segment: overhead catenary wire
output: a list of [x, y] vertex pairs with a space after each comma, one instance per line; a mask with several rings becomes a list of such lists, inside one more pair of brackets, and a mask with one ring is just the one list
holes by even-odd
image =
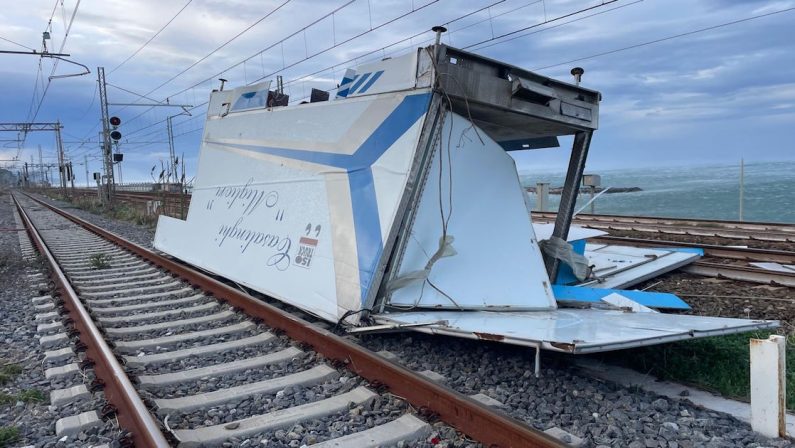
[[537, 68], [533, 70], [543, 70], [569, 64], [575, 62], [613, 54], [645, 46], [663, 42], [670, 40], [701, 33], [754, 20], [779, 14], [795, 11], [795, 7], [793, 7], [748, 17], [693, 30], [635, 44], [611, 50], [580, 57], [566, 61]]
[[[144, 96], [150, 95], [180, 76], [184, 74], [234, 41], [288, 4], [292, 0], [286, 0], [263, 16], [228, 40], [175, 75], [174, 75], [145, 94]], [[150, 110], [151, 108], [132, 118], [130, 121], [134, 120]], [[345, 6], [346, 6], [356, 0], [350, 0]], [[171, 95], [168, 97], [175, 96], [176, 95]]]
[[622, 4], [605, 10], [601, 10], [584, 16], [579, 17], [540, 29], [541, 30], [535, 30], [495, 42], [489, 43], [488, 45], [476, 44], [475, 48], [471, 48], [471, 51], [476, 51], [502, 44], [532, 35], [558, 28], [569, 24], [612, 12], [635, 5], [644, 1], [645, 0], [636, 0], [629, 3]]
[[[376, 53], [390, 47], [417, 37], [430, 32], [430, 30], [424, 30], [419, 32], [388, 45], [359, 55], [346, 61], [337, 63], [331, 66], [289, 81], [284, 85], [288, 85], [316, 74], [326, 71], [368, 55]], [[359, 38], [388, 24], [405, 17], [426, 7], [440, 0], [435, 0], [391, 19], [351, 38], [346, 40], [349, 42], [355, 38]], [[488, 5], [469, 12], [452, 19], [444, 23], [446, 25], [456, 22], [498, 4], [502, 3], [507, 0], [499, 0]], [[240, 65], [242, 61], [232, 66], [228, 67], [214, 76], [205, 79], [171, 95], [176, 96], [215, 78], [220, 75]], [[132, 135], [163, 123], [167, 120], [161, 120], [127, 133], [127, 136]], [[312, 55], [311, 57], [298, 61], [298, 63], [305, 62], [310, 59], [340, 46], [336, 44]], [[296, 65], [295, 63], [267, 75], [251, 82], [250, 84], [260, 81], [268, 76], [272, 76]], [[194, 106], [191, 111], [208, 104], [208, 100]], [[246, 59], [246, 61], [260, 54], [269, 48], [266, 48]], [[279, 42], [275, 44], [268, 47], [274, 48]], [[139, 114], [136, 118], [143, 114]]]
[[608, 0], [596, 5], [585, 8], [550, 19], [546, 19], [541, 22], [525, 27], [484, 40], [480, 42], [463, 47], [463, 49], [468, 49], [484, 43], [500, 39], [537, 27], [573, 16], [593, 9], [600, 8], [620, 0]]
[[108, 74], [111, 74], [123, 66], [137, 55], [165, 30], [192, 2], [194, 0], [188, 0], [177, 13], [173, 16], [155, 33], [143, 44], [129, 56], [126, 58], [112, 69], [110, 70]]
[[35, 49], [25, 45], [19, 43], [7, 38], [0, 36], [0, 40], [2, 40], [18, 46], [35, 52], [36, 51]]
[[[77, 0], [70, 19], [65, 31], [64, 38], [57, 53], [62, 53], [67, 41], [68, 36], [79, 8], [81, 0]], [[44, 88], [35, 111], [28, 121], [34, 122], [38, 116], [40, 110], [50, 86], [52, 79], [50, 78]], [[54, 75], [58, 65], [59, 60], [55, 58], [51, 71], [50, 76]], [[51, 16], [49, 27], [51, 28], [51, 22], [52, 18]], [[56, 8], [58, 3], [56, 2]]]

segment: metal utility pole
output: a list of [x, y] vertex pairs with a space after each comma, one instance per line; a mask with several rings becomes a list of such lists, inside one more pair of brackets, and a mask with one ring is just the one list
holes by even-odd
[[71, 161], [71, 159], [68, 163], [68, 173], [70, 185], [71, 185], [72, 193], [74, 193], [74, 189], [75, 187], [74, 183], [75, 177], [73, 170], [73, 165]]
[[40, 183], [44, 183], [45, 176], [44, 169], [43, 159], [42, 154], [41, 145], [38, 145], [39, 158], [40, 176]]
[[88, 154], [84, 155], [84, 163], [86, 174], [86, 188], [90, 188], [89, 174], [88, 159]]
[[56, 145], [58, 153], [59, 167], [60, 179], [62, 192], [65, 198], [67, 195], [67, 175], [64, 154], [63, 143], [60, 130], [61, 128], [60, 122], [56, 122], [55, 130], [56, 140]]
[[106, 191], [104, 196], [109, 207], [113, 208], [113, 197], [115, 185], [113, 173], [113, 166], [110, 136], [109, 121], [108, 104], [105, 75], [103, 67], [98, 67], [97, 71], [98, 79], [98, 89], [100, 97], [100, 102], [102, 126], [102, 137], [101, 141], [105, 175], [106, 181]]
[[175, 159], [175, 153], [174, 148], [173, 137], [172, 116], [168, 116], [167, 119], [168, 141], [169, 145], [169, 172], [173, 173], [174, 177], [177, 177]]

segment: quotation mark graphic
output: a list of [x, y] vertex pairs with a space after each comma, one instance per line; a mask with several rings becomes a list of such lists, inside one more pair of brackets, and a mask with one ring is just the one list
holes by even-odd
[[[306, 236], [310, 236], [310, 232], [312, 231], [312, 224], [308, 223], [305, 229], [305, 232]], [[316, 225], [314, 231], [315, 229], [315, 237], [319, 237], [319, 236], [321, 229], [321, 225]]]
[[283, 221], [284, 215], [284, 210], [282, 209], [278, 211], [275, 218], [276, 221]]

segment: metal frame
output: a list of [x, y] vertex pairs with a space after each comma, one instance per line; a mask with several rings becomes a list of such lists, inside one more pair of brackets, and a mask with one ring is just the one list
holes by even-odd
[[[384, 253], [392, 252], [390, 257], [382, 257], [382, 264], [379, 271], [381, 275], [377, 303], [381, 313], [389, 300], [384, 286], [397, 275], [395, 268], [400, 265], [404, 254], [411, 227], [416, 213], [415, 209], [409, 209], [408, 205], [418, 202], [426, 184], [432, 159], [435, 153], [435, 142], [443, 125], [446, 114], [451, 113], [446, 108], [439, 93], [434, 93], [426, 117], [425, 128], [421, 135], [418, 147], [407, 183], [408, 187], [401, 200], [394, 222], [401, 224], [394, 226], [386, 245]], [[382, 275], [388, 270], [389, 275]]]

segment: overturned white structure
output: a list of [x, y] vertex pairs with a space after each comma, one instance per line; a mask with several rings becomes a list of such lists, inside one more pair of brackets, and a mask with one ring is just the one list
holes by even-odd
[[574, 353], [605, 350], [776, 326], [775, 322], [669, 315], [656, 312], [630, 312], [614, 297], [595, 306], [561, 309], [552, 288], [561, 261], [550, 257], [545, 264], [525, 202], [525, 194], [508, 151], [557, 146], [557, 136], [574, 135], [573, 157], [552, 238], [566, 239], [591, 136], [598, 123], [599, 93], [543, 77], [525, 70], [441, 45], [349, 70], [332, 100], [281, 106], [287, 102], [266, 83], [212, 93], [202, 143], [199, 168], [186, 221], [160, 216], [154, 246], [173, 256], [329, 320], [354, 326], [369, 322], [411, 327], [415, 330], [494, 340]]

